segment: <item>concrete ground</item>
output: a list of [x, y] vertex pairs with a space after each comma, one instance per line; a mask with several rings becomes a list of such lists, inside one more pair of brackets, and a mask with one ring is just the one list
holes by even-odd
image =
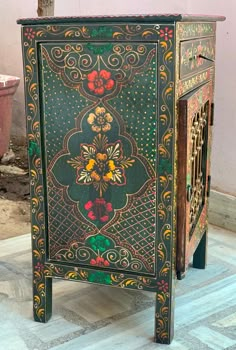
[[35, 323], [32, 318], [31, 258], [30, 243], [30, 235], [28, 234], [0, 241], [0, 350], [44, 350], [48, 349], [59, 350], [107, 350], [117, 349], [132, 350], [163, 349], [188, 350], [211, 349], [215, 350], [228, 349], [236, 349], [236, 233], [210, 226], [208, 266], [206, 270], [190, 269], [185, 279], [177, 283], [175, 322], [175, 339], [169, 347], [153, 343], [154, 317], [154, 297], [152, 293], [124, 290], [113, 288], [59, 280], [53, 282], [53, 318], [46, 324]]

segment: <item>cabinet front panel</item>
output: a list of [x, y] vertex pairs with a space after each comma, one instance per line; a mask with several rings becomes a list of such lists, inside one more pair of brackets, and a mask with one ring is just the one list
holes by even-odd
[[45, 102], [42, 106], [44, 153], [45, 180], [47, 192], [48, 211], [47, 215], [49, 255], [49, 261], [58, 261], [109, 269], [114, 269], [154, 274], [156, 259], [155, 254], [156, 238], [156, 212], [157, 102], [157, 45], [153, 43], [84, 43], [74, 42], [66, 43], [40, 43], [41, 99]]

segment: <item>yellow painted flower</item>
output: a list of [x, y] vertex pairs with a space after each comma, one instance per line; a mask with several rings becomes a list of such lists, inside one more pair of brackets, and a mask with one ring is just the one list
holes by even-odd
[[[76, 167], [77, 171], [76, 183], [79, 184], [88, 185], [93, 184], [96, 191], [99, 191], [100, 198], [110, 185], [123, 186], [126, 184], [126, 169], [132, 166], [135, 161], [136, 160], [128, 158], [123, 155], [123, 150], [121, 141], [117, 141], [114, 143], [108, 143], [108, 138], [100, 133], [94, 137], [92, 144], [81, 144], [80, 155], [76, 157], [69, 162], [73, 167]], [[100, 112], [103, 113], [105, 109], [100, 107]]]
[[94, 170], [93, 172], [92, 170], [91, 177], [94, 181], [99, 182], [101, 180], [101, 176], [98, 174], [96, 170]]
[[108, 162], [108, 166], [111, 171], [115, 170], [115, 168], [116, 168], [113, 160], [109, 160]]
[[106, 182], [109, 182], [112, 178], [113, 177], [113, 173], [111, 171], [107, 173], [103, 176], [103, 180]]
[[107, 159], [107, 154], [105, 153], [97, 153], [96, 155], [96, 159], [99, 161], [106, 161]]
[[94, 159], [90, 159], [87, 165], [86, 166], [86, 170], [91, 171], [93, 169], [96, 162]]
[[110, 130], [111, 129], [111, 125], [110, 124], [113, 120], [113, 118], [110, 113], [107, 113], [104, 107], [99, 107], [99, 106], [95, 108], [95, 113], [90, 113], [87, 119], [87, 122], [93, 127], [91, 127], [94, 132], [101, 132], [101, 131], [105, 132]]

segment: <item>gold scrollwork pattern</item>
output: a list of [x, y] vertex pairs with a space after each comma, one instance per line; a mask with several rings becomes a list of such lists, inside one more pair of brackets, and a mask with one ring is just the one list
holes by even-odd
[[157, 251], [158, 267], [157, 265], [158, 277], [158, 291], [156, 297], [156, 340], [162, 343], [166, 343], [171, 336], [170, 331], [171, 327], [170, 322], [172, 311], [172, 299], [171, 301], [173, 278], [173, 256], [175, 255], [174, 238], [175, 225], [174, 220], [175, 213], [173, 209], [173, 204], [175, 196], [174, 179], [174, 164], [175, 160], [174, 149], [175, 122], [173, 117], [174, 113], [174, 85], [173, 54], [174, 42], [172, 36], [171, 27], [161, 28], [164, 40], [159, 41], [161, 50], [159, 72], [160, 89], [161, 93], [159, 119], [160, 117], [159, 127], [158, 146], [159, 158], [158, 197], [158, 231], [159, 233]]
[[44, 197], [41, 152], [41, 138], [39, 116], [39, 102], [38, 83], [36, 75], [37, 55], [36, 48], [34, 44], [34, 39], [37, 33], [31, 28], [25, 28], [23, 32], [24, 42], [23, 46], [25, 61], [25, 72], [26, 100], [27, 122], [28, 144], [28, 148], [30, 156], [30, 179], [31, 201], [32, 231], [33, 263], [34, 274], [33, 275], [34, 304], [35, 316], [38, 320], [43, 320], [45, 316], [45, 306], [46, 290], [44, 274], [44, 265], [46, 258], [45, 223]]

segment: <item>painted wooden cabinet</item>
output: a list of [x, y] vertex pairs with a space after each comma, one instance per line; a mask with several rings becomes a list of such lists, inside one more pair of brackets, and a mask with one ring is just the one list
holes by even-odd
[[180, 279], [184, 276], [192, 256], [194, 267], [204, 268], [207, 230], [207, 212], [210, 175], [209, 171], [213, 102], [216, 21], [224, 17], [198, 17], [182, 15], [152, 15], [148, 16], [21, 19], [24, 66], [27, 128], [31, 179], [33, 278], [35, 321], [45, 322], [51, 317], [52, 277], [156, 292], [155, 333], [155, 342], [170, 343], [173, 336], [173, 314], [174, 284], [176, 276]]

